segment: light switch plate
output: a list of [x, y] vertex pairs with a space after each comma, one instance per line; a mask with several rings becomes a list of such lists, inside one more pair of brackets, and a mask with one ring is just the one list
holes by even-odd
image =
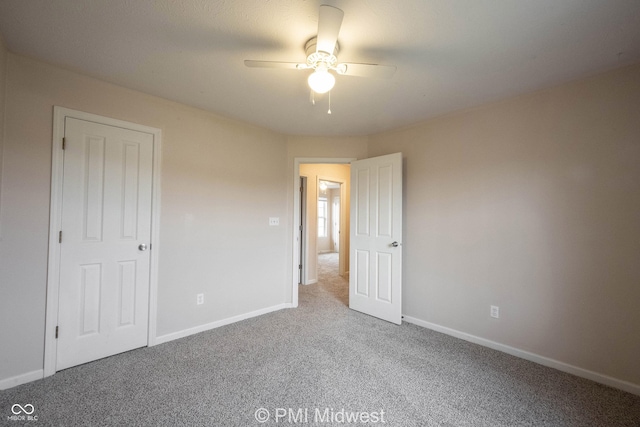
[[269, 225], [272, 226], [278, 226], [279, 224], [279, 217], [270, 217], [269, 220]]

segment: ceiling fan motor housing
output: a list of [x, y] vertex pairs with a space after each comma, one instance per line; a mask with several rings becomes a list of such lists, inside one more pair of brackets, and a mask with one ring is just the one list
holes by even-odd
[[306, 64], [310, 68], [316, 69], [319, 64], [325, 64], [327, 69], [335, 69], [337, 65], [337, 55], [339, 51], [339, 46], [338, 42], [335, 43], [335, 47], [333, 53], [330, 53], [321, 51], [317, 51], [317, 37], [312, 37], [305, 45], [305, 52], [307, 56]]

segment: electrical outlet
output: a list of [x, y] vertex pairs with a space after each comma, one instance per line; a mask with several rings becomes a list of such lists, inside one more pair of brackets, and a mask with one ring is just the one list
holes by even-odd
[[490, 306], [490, 316], [494, 318], [499, 318], [499, 307], [497, 306]]
[[197, 295], [197, 305], [200, 305], [204, 304], [204, 294], [202, 293], [198, 294]]
[[278, 226], [279, 224], [279, 217], [270, 217], [269, 220], [269, 225], [272, 226]]

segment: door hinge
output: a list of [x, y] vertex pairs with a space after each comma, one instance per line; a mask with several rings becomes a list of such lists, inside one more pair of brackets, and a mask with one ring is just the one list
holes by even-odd
[[62, 241], [62, 231], [59, 231], [59, 243], [63, 242]]
[[55, 331], [55, 338], [58, 339], [59, 332], [59, 328], [60, 327], [56, 326]]
[[303, 190], [303, 187], [300, 187], [300, 191], [302, 194]]
[[303, 231], [303, 227], [301, 224], [299, 227], [299, 231]]
[[66, 139], [64, 136], [62, 139], [62, 149], [65, 150], [66, 146]]
[[299, 270], [303, 269], [302, 268], [302, 266], [300, 263], [299, 265]]

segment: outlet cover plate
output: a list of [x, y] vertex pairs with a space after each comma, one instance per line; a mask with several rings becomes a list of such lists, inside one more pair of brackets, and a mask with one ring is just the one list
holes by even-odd
[[499, 318], [499, 307], [497, 306], [490, 306], [490, 316], [494, 318]]

